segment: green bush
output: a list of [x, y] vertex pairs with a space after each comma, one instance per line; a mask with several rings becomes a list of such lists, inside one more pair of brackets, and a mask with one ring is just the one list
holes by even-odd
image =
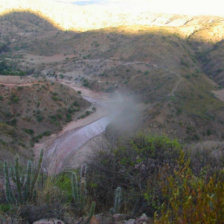
[[0, 59], [0, 74], [4, 75], [8, 75], [23, 76], [25, 75], [25, 72], [19, 69], [17, 69], [13, 63], [10, 63], [3, 59]]
[[10, 102], [14, 104], [14, 103], [18, 103], [19, 99], [18, 95], [17, 97], [14, 93], [12, 94], [11, 94], [10, 98]]
[[11, 205], [9, 204], [0, 204], [0, 212], [3, 212], [4, 213], [10, 210], [11, 209]]
[[132, 211], [134, 215], [144, 212], [152, 216], [154, 212], [159, 209], [163, 201], [162, 191], [160, 183], [164, 178], [173, 173], [173, 170], [176, 165], [179, 158], [183, 153], [180, 144], [175, 140], [171, 140], [166, 137], [156, 137], [145, 135], [139, 135], [111, 149], [112, 150], [107, 149], [98, 152], [94, 157], [89, 164], [88, 181], [88, 188], [91, 195], [98, 205], [108, 209], [113, 206], [114, 191], [119, 185], [123, 190], [123, 211]]
[[34, 134], [34, 131], [31, 129], [24, 129], [24, 130], [27, 134], [32, 135]]
[[66, 173], [63, 173], [55, 177], [55, 185], [64, 193], [67, 200], [67, 202], [72, 202], [72, 193], [71, 180], [70, 175]]

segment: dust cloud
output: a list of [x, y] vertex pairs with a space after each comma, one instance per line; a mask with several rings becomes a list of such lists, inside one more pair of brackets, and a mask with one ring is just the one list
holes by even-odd
[[109, 130], [108, 129], [113, 132], [113, 134], [122, 136], [124, 135], [128, 135], [133, 134], [138, 131], [139, 127], [141, 126], [142, 114], [142, 106], [136, 96], [127, 92], [116, 92], [114, 93], [113, 93], [108, 103], [107, 104], [107, 109], [108, 115], [111, 121], [109, 125], [108, 126], [107, 131]]

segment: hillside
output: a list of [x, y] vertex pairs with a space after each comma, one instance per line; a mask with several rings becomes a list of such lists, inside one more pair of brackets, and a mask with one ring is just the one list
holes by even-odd
[[[7, 12], [13, 2], [9, 0], [8, 5], [1, 3], [0, 32], [0, 223], [31, 223], [44, 218], [53, 218], [52, 222], [63, 223], [55, 218], [74, 224], [109, 224], [145, 223], [149, 224], [210, 223], [222, 223], [224, 219], [224, 178], [223, 174], [224, 112], [224, 30], [224, 19], [220, 17], [153, 14], [132, 15], [119, 12], [114, 15], [107, 11], [102, 14], [87, 7], [68, 9], [65, 3], [59, 3], [50, 11], [52, 0], [40, 7], [43, 0], [34, 1], [22, 0], [15, 4], [20, 10]], [[63, 5], [60, 14], [56, 15], [54, 10]], [[13, 161], [17, 154], [21, 158], [21, 165], [18, 160]]]
[[3, 77], [0, 77], [0, 101], [1, 105], [0, 110], [0, 149], [1, 161], [6, 160], [12, 160], [16, 154], [17, 154], [24, 158], [32, 158], [32, 151], [31, 149], [35, 143], [45, 136], [48, 136], [60, 130], [64, 124], [78, 117], [89, 104], [81, 98], [79, 94], [65, 86], [54, 82], [40, 81], [33, 79], [19, 79], [16, 77], [11, 77], [7, 79]]
[[[222, 83], [222, 67], [221, 56], [223, 51], [222, 44], [223, 35], [221, 31], [224, 23], [221, 17], [194, 17], [183, 25], [173, 27], [169, 26], [154, 27], [144, 26], [136, 26], [109, 28], [84, 32], [65, 32], [58, 30], [45, 20], [29, 13], [18, 12], [4, 16], [0, 20], [0, 26], [15, 27], [9, 32], [4, 32], [1, 41], [12, 40], [7, 46], [7, 50], [2, 52], [1, 56], [6, 62], [16, 64], [18, 68], [28, 74], [45, 77], [55, 77], [73, 80], [88, 88], [110, 92], [117, 90], [121, 91], [125, 90], [132, 94], [146, 105], [142, 115], [142, 120], [144, 127], [154, 133], [165, 133], [171, 136], [177, 137], [185, 141], [196, 141], [205, 139], [220, 140], [224, 137], [223, 126], [223, 114], [224, 104], [211, 93]], [[175, 17], [172, 21], [180, 19]]]

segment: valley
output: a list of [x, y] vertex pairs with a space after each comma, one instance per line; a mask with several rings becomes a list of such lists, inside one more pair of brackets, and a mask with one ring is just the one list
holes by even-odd
[[[44, 141], [44, 142], [36, 144], [34, 147], [34, 151], [36, 152], [36, 157], [39, 158], [39, 153], [41, 149], [45, 149], [44, 152], [45, 156], [43, 164], [44, 168], [48, 174], [53, 175], [57, 174], [64, 171], [66, 169], [77, 168], [86, 162], [91, 153], [86, 146], [89, 141], [102, 134], [105, 130], [110, 121], [108, 108], [106, 106], [109, 102], [109, 94], [95, 92], [85, 88], [76, 86], [70, 82], [65, 82], [61, 81], [61, 83], [70, 87], [77, 91], [81, 91], [81, 96], [86, 100], [91, 103], [91, 107], [90, 111], [94, 111], [91, 114], [77, 120], [69, 123], [64, 127], [60, 133], [54, 134]], [[68, 160], [72, 161], [72, 164], [68, 164]]]
[[[207, 140], [222, 140], [223, 132], [222, 124], [224, 104], [212, 95], [213, 92], [218, 92], [219, 84], [210, 79], [210, 75], [205, 74], [201, 57], [203, 51], [212, 51], [213, 48], [222, 37], [215, 36], [211, 43], [206, 46], [203, 34], [207, 28], [210, 33], [217, 32], [216, 27], [221, 28], [222, 19], [215, 17], [211, 21], [206, 17], [198, 17], [185, 21], [185, 25], [156, 27], [136, 26], [118, 27], [82, 32], [63, 32], [37, 16], [27, 13], [16, 12], [2, 18], [2, 26], [9, 22], [14, 28], [14, 40], [7, 44], [7, 49], [1, 55], [3, 65], [10, 71], [12, 62], [15, 68], [29, 75], [30, 79], [55, 81], [81, 92], [82, 97], [88, 101], [94, 101], [92, 107], [96, 109], [96, 103], [93, 99], [98, 92], [107, 96], [115, 92], [124, 93], [142, 104], [141, 117], [138, 121], [138, 130], [147, 130], [156, 134], [165, 134], [171, 137], [177, 137], [184, 143], [189, 143]], [[83, 122], [90, 117], [95, 117], [92, 122], [100, 118], [98, 109], [85, 118]], [[2, 43], [11, 34], [3, 33]], [[29, 21], [35, 21], [35, 31]], [[27, 30], [24, 34], [23, 28], [26, 23]], [[195, 47], [196, 41], [201, 48]], [[197, 42], [200, 35], [201, 42]], [[37, 31], [39, 36], [34, 37]], [[24, 84], [21, 80], [23, 86], [32, 84]], [[11, 76], [6, 76], [9, 81]], [[196, 25], [200, 21], [200, 27]], [[210, 25], [205, 25], [208, 21]], [[219, 129], [219, 134], [215, 131]], [[94, 97], [90, 98], [93, 93]]]
[[[142, 223], [141, 218], [147, 216], [147, 224], [214, 223], [212, 217], [216, 217], [217, 223], [224, 219], [223, 204], [218, 199], [223, 198], [224, 120], [224, 66], [223, 62], [224, 18], [216, 16], [191, 16], [149, 13], [145, 12], [135, 21], [134, 17], [122, 13], [113, 15], [106, 11], [98, 24], [94, 22], [98, 15], [80, 24], [72, 17], [69, 24], [65, 25], [65, 20], [71, 13], [58, 22], [52, 20], [55, 16], [53, 8], [51, 16], [46, 17], [43, 13], [48, 5], [40, 9], [37, 3], [33, 9], [16, 9], [8, 12], [6, 6], [2, 7], [0, 21], [0, 222], [2, 217], [6, 220], [16, 214], [16, 223], [33, 223], [39, 219], [56, 217], [68, 223], [93, 224], [117, 224]], [[77, 12], [78, 17], [80, 12], [92, 14], [87, 7], [84, 11]], [[115, 219], [117, 214], [121, 214], [121, 221]], [[197, 214], [204, 214], [205, 219], [201, 222], [202, 217]], [[102, 221], [105, 217], [111, 221]], [[106, 17], [112, 18], [105, 22]]]

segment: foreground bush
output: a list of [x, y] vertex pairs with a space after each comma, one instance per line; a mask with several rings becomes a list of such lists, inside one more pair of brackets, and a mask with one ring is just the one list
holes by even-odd
[[163, 195], [166, 199], [163, 205], [160, 215], [155, 214], [155, 224], [186, 224], [190, 223], [193, 224], [199, 223], [208, 224], [223, 223], [224, 217], [224, 186], [223, 175], [210, 177], [207, 179], [194, 176], [189, 166], [189, 162], [184, 164], [182, 160], [182, 165], [180, 165], [178, 169], [175, 169], [174, 176], [168, 176], [168, 185], [164, 185]]
[[143, 212], [145, 212], [152, 216], [155, 211], [159, 209], [163, 201], [161, 182], [167, 179], [168, 176], [173, 173], [174, 168], [177, 167], [178, 159], [183, 153], [180, 144], [175, 140], [171, 140], [166, 137], [155, 137], [143, 135], [138, 135], [138, 136], [110, 150], [105, 150], [98, 152], [88, 165], [88, 188], [90, 194], [97, 203], [99, 209], [109, 209], [113, 206], [114, 196], [114, 192], [117, 187], [121, 187], [123, 191], [123, 195], [122, 208], [123, 212], [130, 212], [134, 215], [138, 215]]
[[[97, 152], [90, 161], [88, 166], [84, 166], [79, 170], [75, 170], [50, 177], [43, 175], [41, 184], [35, 184], [34, 188], [31, 187], [33, 182], [37, 183], [41, 161], [41, 159], [35, 173], [37, 174], [31, 175], [29, 162], [26, 172], [22, 172], [23, 169], [19, 165], [17, 160], [14, 168], [7, 168], [7, 164], [5, 164], [5, 193], [7, 200], [0, 198], [0, 216], [11, 217], [16, 213], [21, 220], [31, 223], [44, 217], [49, 218], [54, 217], [64, 220], [68, 223], [74, 223], [77, 219], [82, 220], [78, 223], [88, 223], [95, 212], [95, 207], [97, 213], [108, 212], [112, 214], [119, 213], [125, 213], [130, 216], [135, 217], [143, 213], [154, 217], [154, 224], [216, 224], [223, 223], [224, 217], [224, 172], [222, 158], [215, 157], [215, 160], [211, 160], [212, 156], [205, 153], [184, 153], [179, 143], [166, 137], [155, 137], [141, 134], [115, 146], [110, 144], [103, 147], [103, 150]], [[31, 188], [35, 190], [29, 193], [30, 197], [25, 197]], [[201, 156], [194, 158], [196, 154]], [[66, 217], [69, 217], [68, 221], [66, 221]], [[193, 158], [193, 162], [189, 160]]]
[[90, 196], [97, 202], [98, 210], [108, 210], [113, 207], [114, 197], [114, 192], [117, 187], [121, 187], [122, 191], [121, 211], [131, 215], [136, 216], [144, 212], [151, 216], [154, 214], [156, 224], [187, 224], [202, 223], [206, 224], [215, 223], [223, 223], [224, 217], [224, 179], [222, 158], [216, 158], [216, 167], [214, 160], [208, 159], [213, 157], [209, 156], [204, 152], [200, 153], [200, 157], [194, 158], [192, 153], [185, 154], [180, 145], [176, 140], [171, 140], [166, 137], [155, 137], [144, 135], [139, 135], [115, 147], [108, 146], [107, 150], [99, 151], [94, 157], [89, 164], [88, 181], [88, 188]]

